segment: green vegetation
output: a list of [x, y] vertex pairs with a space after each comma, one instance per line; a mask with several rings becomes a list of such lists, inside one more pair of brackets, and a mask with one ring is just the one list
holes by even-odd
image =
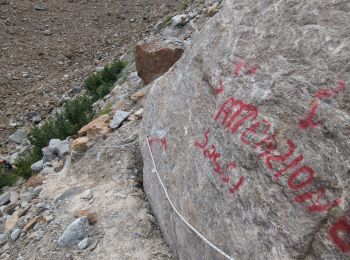
[[112, 111], [112, 108], [113, 104], [112, 103], [108, 103], [105, 107], [100, 110], [97, 115], [99, 116], [103, 115], [108, 114]]
[[119, 75], [123, 69], [126, 65], [127, 64], [123, 61], [118, 61], [114, 62], [110, 65], [105, 67], [102, 71], [97, 72], [87, 78], [84, 83], [86, 89], [87, 89], [88, 93], [94, 100], [95, 101], [101, 98], [102, 98], [110, 92], [114, 83], [119, 77]]
[[[112, 88], [114, 83], [118, 80], [122, 71], [126, 65], [126, 62], [120, 61], [116, 61], [103, 69], [103, 70], [92, 75], [85, 80], [84, 84], [87, 91], [86, 95], [79, 96], [72, 100], [65, 103], [61, 111], [56, 113], [43, 124], [32, 129], [28, 138], [32, 146], [32, 150], [15, 161], [16, 169], [9, 171], [1, 168], [0, 177], [0, 188], [14, 183], [19, 175], [28, 179], [31, 175], [31, 170], [30, 166], [42, 158], [42, 148], [46, 147], [51, 139], [58, 139], [62, 140], [69, 136], [76, 134], [80, 128], [90, 122], [94, 115], [92, 104], [109, 93]], [[105, 114], [111, 111], [112, 104], [108, 104], [99, 114]]]
[[169, 15], [165, 17], [164, 22], [165, 27], [167, 27], [171, 25], [172, 21], [171, 20], [173, 16]]
[[7, 171], [8, 170], [2, 170], [0, 173], [1, 177], [0, 178], [0, 189], [1, 189], [6, 186], [11, 186], [15, 184], [18, 179], [18, 176], [12, 173]]

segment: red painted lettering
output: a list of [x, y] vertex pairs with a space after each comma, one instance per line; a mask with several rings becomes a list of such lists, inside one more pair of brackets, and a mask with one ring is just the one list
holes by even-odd
[[319, 105], [319, 104], [318, 101], [314, 102], [308, 115], [305, 119], [301, 119], [299, 122], [299, 126], [301, 129], [314, 128], [320, 125], [320, 121], [314, 122], [313, 119], [316, 115]]
[[203, 149], [207, 146], [209, 137], [208, 138], [209, 132], [209, 130], [207, 130], [204, 134], [205, 140], [204, 144], [202, 144], [197, 141], [195, 141], [195, 146], [199, 147], [199, 148]]
[[328, 211], [332, 207], [340, 205], [341, 201], [340, 199], [335, 199], [332, 203], [328, 203], [326, 202], [322, 204], [320, 204], [320, 200], [324, 197], [325, 191], [324, 187], [314, 191], [307, 192], [303, 194], [299, 195], [294, 198], [294, 201], [298, 203], [303, 203], [307, 201], [311, 201], [313, 205], [308, 206], [308, 210], [313, 213], [318, 212]]
[[287, 153], [279, 155], [271, 155], [266, 157], [265, 159], [265, 163], [271, 171], [273, 169], [271, 161], [277, 161], [283, 163], [294, 153], [295, 149], [295, 145], [293, 141], [289, 140], [287, 140], [287, 143], [289, 147], [289, 149]]
[[226, 171], [222, 172], [221, 179], [224, 183], [228, 183], [229, 182], [231, 178], [229, 174], [228, 173], [229, 170], [232, 169], [236, 168], [236, 164], [231, 162], [231, 163], [228, 164]]
[[223, 122], [222, 120], [221, 125], [225, 125], [232, 111], [233, 107], [235, 104], [236, 100], [232, 97], [230, 98], [224, 102], [217, 114], [216, 114], [214, 118], [216, 122], [222, 114], [224, 115]]
[[[332, 225], [329, 231], [329, 236], [330, 238], [334, 243], [342, 252], [346, 253], [350, 252], [350, 226], [347, 221], [346, 217], [341, 217], [337, 222]], [[339, 234], [341, 232], [345, 235], [343, 236]], [[346, 234], [347, 235], [347, 239], [344, 237]]]
[[271, 126], [271, 124], [268, 120], [264, 119], [262, 120], [255, 123], [250, 127], [243, 131], [241, 135], [241, 140], [244, 144], [248, 145], [249, 143], [246, 138], [246, 137], [248, 133], [255, 134], [257, 133], [257, 129], [262, 125], [266, 126], [262, 132], [263, 134], [267, 134]]
[[315, 94], [315, 97], [319, 98], [320, 100], [323, 99], [330, 98], [336, 96], [340, 93], [344, 91], [345, 89], [345, 82], [344, 80], [340, 80], [338, 83], [337, 87], [333, 90], [334, 89], [322, 89], [318, 90]]
[[[243, 103], [245, 102], [240, 101], [236, 101], [235, 104], [239, 107], [234, 113], [227, 124], [226, 123], [226, 127], [230, 128], [230, 129], [232, 133], [236, 132], [241, 125], [243, 125], [244, 122], [250, 118], [250, 122], [256, 119], [258, 115], [258, 110], [255, 106], [248, 104]], [[242, 116], [242, 118], [232, 125], [232, 123], [240, 116]], [[246, 112], [246, 113], [243, 117], [244, 112]]]
[[149, 144], [150, 144], [152, 150], [152, 147], [155, 143], [160, 142], [162, 146], [162, 147], [165, 151], [167, 147], [167, 142], [165, 137], [161, 138], [152, 137], [148, 137]]
[[230, 193], [235, 193], [239, 188], [242, 184], [244, 180], [244, 176], [241, 176], [238, 182], [231, 187], [230, 189]]
[[277, 180], [278, 179], [285, 173], [289, 170], [295, 167], [302, 162], [303, 158], [303, 155], [300, 155], [290, 163], [283, 169], [275, 173], [274, 176]]
[[[299, 168], [289, 177], [288, 182], [289, 189], [296, 190], [303, 188], [308, 185], [313, 181], [314, 177], [315, 174], [313, 169], [307, 166], [303, 166]], [[302, 173], [305, 173], [309, 176], [304, 180], [300, 181], [297, 183], [295, 182]]]
[[240, 75], [241, 70], [242, 70], [245, 65], [244, 61], [240, 61], [239, 63], [235, 65], [233, 70], [233, 74], [237, 76]]
[[261, 153], [261, 157], [267, 157], [272, 151], [276, 150], [277, 147], [276, 142], [276, 135], [275, 133], [265, 138], [254, 144], [254, 148], [256, 149], [260, 147], [263, 147], [263, 151]]
[[252, 75], [256, 74], [257, 68], [257, 66], [253, 66], [248, 69], [248, 74]]

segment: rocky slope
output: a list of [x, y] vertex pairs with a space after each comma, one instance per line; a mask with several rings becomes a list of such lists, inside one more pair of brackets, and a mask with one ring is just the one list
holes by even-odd
[[[144, 111], [143, 107], [149, 88], [137, 75], [135, 68], [144, 72], [140, 74], [145, 80], [157, 78], [176, 62], [180, 55], [170, 63], [167, 59], [172, 52], [174, 46], [181, 46], [181, 52], [191, 44], [191, 35], [219, 10], [219, 4], [215, 1], [188, 5], [185, 11], [174, 17], [165, 24], [163, 18], [154, 28], [155, 34], [137, 45], [143, 50], [142, 54], [137, 54], [137, 67], [133, 62], [133, 57], [124, 56], [129, 62], [123, 77], [115, 85], [111, 93], [95, 103], [93, 108], [97, 111], [110, 106], [111, 111], [96, 118], [81, 129], [77, 135], [64, 140], [52, 139], [47, 147], [43, 149], [44, 158], [31, 166], [34, 176], [20, 186], [6, 189], [0, 197], [0, 259], [171, 259], [175, 258], [164, 241], [143, 190], [142, 162], [138, 137], [139, 127]], [[15, 149], [19, 150], [28, 149], [25, 131], [11, 137], [22, 144]], [[149, 67], [147, 63], [161, 60], [165, 67], [159, 66]], [[158, 43], [150, 47], [149, 42]]]

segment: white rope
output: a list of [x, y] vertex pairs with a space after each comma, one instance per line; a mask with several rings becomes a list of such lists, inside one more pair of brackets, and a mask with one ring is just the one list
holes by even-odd
[[170, 197], [164, 184], [161, 179], [156, 167], [155, 161], [153, 155], [149, 142], [148, 138], [146, 137], [149, 153], [150, 151], [151, 158], [153, 165], [153, 167], [152, 172], [155, 173], [163, 189], [167, 199], [169, 202], [172, 208], [181, 220], [199, 237], [207, 244], [219, 253], [228, 259], [233, 260], [234, 260], [234, 258], [225, 253], [212, 243], [198, 231], [187, 221], [175, 207]]

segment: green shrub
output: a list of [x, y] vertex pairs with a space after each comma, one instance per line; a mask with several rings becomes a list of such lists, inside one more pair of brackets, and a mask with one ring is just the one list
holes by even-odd
[[62, 115], [66, 121], [66, 128], [70, 130], [65, 134], [65, 138], [76, 133], [80, 128], [90, 122], [94, 115], [93, 109], [92, 105], [94, 101], [91, 97], [84, 95], [78, 97], [71, 101], [66, 103], [64, 106]]
[[1, 169], [0, 172], [0, 189], [1, 189], [6, 186], [13, 186], [16, 182], [18, 178], [18, 176], [14, 174], [10, 171], [9, 170]]
[[93, 74], [87, 78], [84, 82], [85, 87], [88, 92], [91, 96], [96, 97], [98, 96], [97, 93], [99, 87], [103, 82], [101, 76], [98, 74]]
[[89, 96], [84, 95], [78, 97], [71, 101], [68, 101], [63, 107], [62, 111], [57, 113], [51, 118], [46, 121], [43, 125], [36, 127], [32, 129], [29, 136], [29, 140], [34, 147], [34, 153], [41, 153], [41, 149], [47, 146], [51, 139], [58, 139], [62, 140], [69, 136], [74, 134], [83, 126], [90, 122], [94, 115], [92, 106], [93, 100]]
[[172, 17], [173, 16], [169, 15], [165, 17], [164, 22], [165, 26], [167, 27], [171, 25], [172, 21], [171, 22]]
[[127, 63], [123, 61], [116, 61], [111, 64], [107, 66], [101, 71], [97, 72], [90, 76], [84, 81], [84, 85], [89, 95], [92, 96], [94, 101], [95, 101], [103, 97], [109, 93], [113, 85], [119, 78], [121, 72], [125, 67]]
[[25, 156], [23, 157], [18, 158], [15, 162], [16, 169], [12, 170], [15, 175], [24, 177], [25, 178], [29, 178], [31, 175], [31, 165], [36, 162], [40, 160], [41, 160], [42, 157], [41, 150], [37, 150], [37, 148], [33, 148], [35, 149], [33, 150]]
[[[92, 75], [85, 80], [84, 84], [87, 91], [88, 95], [83, 95], [65, 103], [61, 112], [58, 112], [53, 116], [47, 120], [43, 124], [32, 129], [28, 138], [32, 146], [32, 150], [27, 154], [18, 159], [15, 163], [16, 167], [10, 175], [6, 175], [6, 177], [0, 176], [0, 187], [4, 182], [4, 186], [13, 184], [15, 181], [15, 177], [20, 176], [27, 178], [31, 176], [31, 165], [42, 158], [42, 148], [46, 147], [51, 139], [58, 139], [63, 140], [67, 137], [77, 133], [79, 129], [90, 122], [94, 115], [92, 104], [98, 99], [103, 97], [109, 93], [115, 81], [117, 81], [121, 72], [126, 65], [126, 62], [120, 61], [116, 61], [99, 72]], [[104, 113], [109, 113], [111, 109], [108, 104], [105, 109]]]

